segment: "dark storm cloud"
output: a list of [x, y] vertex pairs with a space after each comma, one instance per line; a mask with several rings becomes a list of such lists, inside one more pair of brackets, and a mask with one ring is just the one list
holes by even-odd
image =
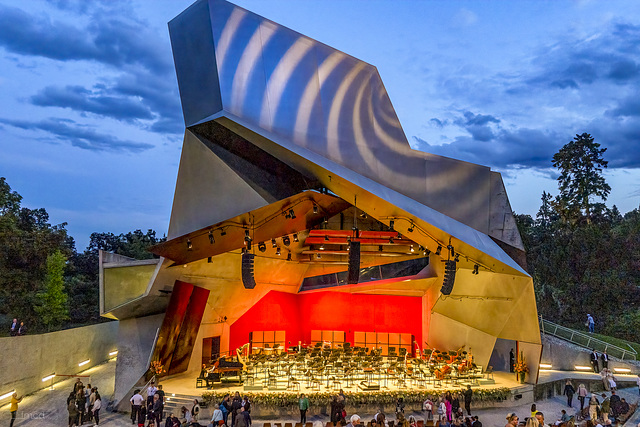
[[31, 97], [31, 101], [34, 105], [59, 107], [72, 109], [81, 113], [88, 112], [129, 122], [139, 119], [152, 119], [153, 117], [149, 108], [143, 105], [140, 101], [129, 98], [112, 96], [102, 88], [96, 88], [92, 91], [80, 86], [75, 86], [55, 87], [51, 86], [45, 88], [35, 95]]
[[76, 147], [93, 151], [132, 152], [141, 152], [154, 147], [151, 144], [122, 140], [107, 134], [102, 134], [87, 126], [80, 125], [69, 119], [59, 119], [52, 118], [44, 120], [35, 121], [0, 119], [0, 123], [27, 130], [39, 130], [47, 133], [54, 137], [54, 140], [61, 143], [69, 143]]
[[455, 138], [450, 144], [432, 145], [417, 136], [413, 137], [417, 144], [417, 148], [423, 151], [494, 167], [506, 169], [524, 167], [530, 167], [542, 169], [550, 168], [552, 156], [564, 142], [568, 142], [569, 136], [562, 137], [552, 132], [544, 132], [534, 129], [521, 128], [514, 131], [499, 129], [491, 140], [486, 141], [478, 140], [471, 136], [462, 136]]
[[44, 57], [60, 61], [79, 60], [91, 60], [118, 67], [135, 64], [158, 73], [168, 73], [171, 69], [169, 58], [157, 52], [157, 45], [151, 42], [153, 35], [146, 32], [140, 23], [122, 16], [100, 13], [93, 14], [89, 24], [85, 29], [64, 22], [51, 20], [47, 17], [33, 15], [16, 8], [0, 5], [0, 45], [10, 52], [23, 55]]

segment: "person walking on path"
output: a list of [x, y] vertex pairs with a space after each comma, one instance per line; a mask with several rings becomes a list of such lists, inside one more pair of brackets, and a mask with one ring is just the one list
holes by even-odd
[[299, 405], [301, 424], [305, 425], [306, 421], [306, 413], [309, 407], [309, 402], [308, 398], [306, 398], [304, 394], [301, 394], [299, 400]]
[[565, 383], [563, 394], [567, 396], [567, 405], [572, 408], [572, 403], [573, 395], [575, 394], [575, 390], [571, 382], [571, 380], [567, 379]]
[[587, 318], [586, 325], [587, 323], [589, 333], [594, 333], [594, 320], [591, 314], [587, 314]]
[[468, 416], [471, 416], [471, 412], [470, 407], [472, 399], [473, 392], [470, 385], [467, 385], [467, 389], [464, 392], [464, 403]]
[[18, 397], [17, 392], [14, 392], [12, 396], [11, 397], [10, 408], [11, 418], [10, 427], [13, 427], [16, 417], [18, 409], [18, 404], [22, 401], [23, 397], [22, 396]]
[[17, 320], [17, 318], [14, 318], [10, 328], [10, 336], [17, 336], [17, 332], [19, 327]]
[[599, 402], [595, 394], [592, 394], [592, 395], [589, 402], [589, 414], [590, 418], [594, 423], [597, 419], [597, 409], [598, 411]]
[[588, 393], [585, 385], [581, 383], [578, 387], [578, 399], [580, 402], [580, 411], [582, 412], [584, 408], [584, 404], [586, 397]]

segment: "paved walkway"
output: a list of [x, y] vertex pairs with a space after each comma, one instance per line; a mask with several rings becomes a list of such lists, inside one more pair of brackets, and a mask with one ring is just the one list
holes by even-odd
[[[66, 426], [68, 417], [65, 403], [75, 380], [73, 378], [56, 384], [53, 390], [45, 389], [25, 397], [20, 405], [15, 427], [35, 427]], [[112, 398], [115, 373], [115, 361], [111, 361], [85, 371], [82, 375], [91, 375], [91, 384], [99, 388], [105, 404]], [[473, 414], [478, 416], [485, 427], [502, 427], [507, 422], [505, 418], [508, 412], [515, 412], [521, 420], [530, 414], [530, 405], [526, 404], [505, 408], [480, 409], [474, 412], [472, 407]], [[538, 411], [544, 412], [546, 423], [554, 423], [560, 416], [560, 411], [565, 408], [569, 414], [574, 414], [580, 405], [575, 398], [573, 408], [567, 408], [565, 398], [560, 396], [537, 402]], [[127, 414], [109, 413], [102, 409], [100, 426], [110, 427], [131, 426], [130, 420]], [[621, 389], [618, 394], [625, 398], [630, 404], [638, 400], [638, 388]], [[328, 420], [326, 416], [318, 414], [309, 413], [307, 417], [309, 421], [314, 423], [314, 427], [324, 426]], [[9, 404], [4, 404], [0, 409], [0, 425], [9, 425]], [[374, 414], [360, 413], [361, 418], [365, 421], [370, 420]], [[261, 427], [264, 420], [254, 419], [254, 427]], [[300, 420], [293, 418], [276, 420], [280, 422], [296, 422]], [[416, 417], [425, 418], [423, 413], [414, 413]], [[273, 423], [272, 418], [269, 422]]]

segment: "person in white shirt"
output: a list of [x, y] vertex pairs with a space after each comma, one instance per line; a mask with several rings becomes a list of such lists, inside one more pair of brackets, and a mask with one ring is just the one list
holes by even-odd
[[147, 405], [149, 405], [153, 403], [153, 399], [158, 389], [155, 386], [155, 382], [151, 382], [148, 388], [147, 389]]
[[144, 397], [140, 394], [140, 390], [135, 390], [134, 394], [130, 401], [132, 405], [131, 419], [134, 424], [137, 422], [138, 416], [141, 406], [145, 401]]

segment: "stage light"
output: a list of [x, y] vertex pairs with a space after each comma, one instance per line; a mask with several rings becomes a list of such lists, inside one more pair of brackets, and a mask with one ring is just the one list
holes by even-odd
[[323, 221], [325, 224], [328, 223], [328, 218], [325, 216], [323, 219]]
[[630, 373], [631, 371], [631, 369], [627, 368], [614, 368], [612, 369], [616, 372], [625, 373]]
[[361, 218], [363, 219], [367, 219], [368, 216], [366, 212], [362, 212], [360, 215]]
[[223, 229], [221, 229], [221, 236], [225, 236], [227, 234], [225, 230]]
[[266, 244], [264, 242], [260, 242], [258, 245], [258, 248], [260, 252], [265, 252], [266, 250]]
[[442, 247], [441, 245], [438, 245], [437, 249], [435, 253], [435, 254], [439, 256], [441, 255]]
[[400, 240], [401, 239], [404, 237], [398, 232], [397, 236], [395, 237]]
[[115, 356], [119, 353], [117, 352], [119, 351], [115, 350], [111, 352], [109, 352], [109, 356]]
[[390, 220], [389, 228], [392, 230], [394, 230], [395, 221], [394, 220]]
[[580, 371], [590, 371], [594, 368], [587, 366], [577, 365], [573, 367], [575, 368], [573, 369]]
[[383, 246], [381, 245], [380, 244], [378, 248], [379, 252], [382, 252], [383, 250]]
[[459, 254], [457, 253], [456, 252], [454, 260], [455, 262], [459, 262]]
[[407, 231], [411, 233], [412, 231], [413, 233], [414, 229], [413, 221]]
[[424, 249], [423, 254], [425, 257], [430, 255], [431, 251], [428, 249]]
[[277, 246], [276, 239], [274, 238], [271, 239], [272, 248], [276, 248]]
[[250, 236], [250, 232], [249, 229], [245, 229], [245, 236], [244, 238], [245, 242], [250, 242], [252, 240]]
[[210, 230], [208, 234], [209, 239], [210, 243], [210, 244], [214, 244], [215, 242], [214, 236], [213, 235], [213, 231]]
[[321, 259], [321, 254], [319, 253], [316, 254], [317, 259]]
[[276, 255], [279, 256], [281, 255], [281, 251], [279, 246], [276, 250]]
[[450, 254], [450, 257], [454, 257], [455, 253], [454, 248], [453, 246], [449, 244], [447, 247], [448, 250]]
[[54, 378], [56, 374], [54, 373], [53, 373], [49, 375], [43, 378], [42, 377], [42, 382], [45, 382]]
[[192, 243], [190, 239], [188, 239], [187, 242], [187, 248], [188, 250], [192, 250]]
[[325, 235], [324, 238], [324, 240], [328, 242], [329, 240], [329, 239], [328, 235]]
[[293, 209], [290, 209], [289, 212], [289, 217], [292, 219], [296, 219], [296, 216]]
[[410, 245], [410, 252], [413, 252], [411, 253], [415, 252], [414, 247], [413, 245]]
[[546, 364], [542, 363], [538, 366], [542, 369], [551, 369], [552, 367], [552, 365], [550, 364]]
[[477, 264], [475, 264], [473, 268], [473, 270], [472, 274], [477, 275], [479, 274], [479, 265]]
[[15, 393], [15, 389], [5, 394], [0, 396], [0, 400], [6, 399], [7, 398], [11, 396]]
[[293, 236], [293, 241], [297, 243], [298, 242], [299, 242], [298, 236], [297, 233], [294, 233]]
[[83, 366], [89, 363], [90, 361], [90, 359], [86, 359], [88, 360], [83, 361], [78, 364], [79, 367]]
[[290, 240], [289, 236], [284, 236], [283, 238], [283, 242], [285, 246], [289, 246], [290, 244]]
[[319, 248], [319, 250], [324, 250], [325, 249], [324, 244], [321, 244]]
[[391, 244], [395, 244], [394, 243], [393, 237], [390, 237], [389, 239], [389, 243]]
[[292, 255], [290, 251], [287, 256], [287, 261], [292, 261]]
[[313, 213], [316, 214], [318, 213], [318, 207], [315, 203], [313, 206]]
[[426, 248], [424, 246], [420, 245], [419, 246], [419, 251], [425, 251]]

